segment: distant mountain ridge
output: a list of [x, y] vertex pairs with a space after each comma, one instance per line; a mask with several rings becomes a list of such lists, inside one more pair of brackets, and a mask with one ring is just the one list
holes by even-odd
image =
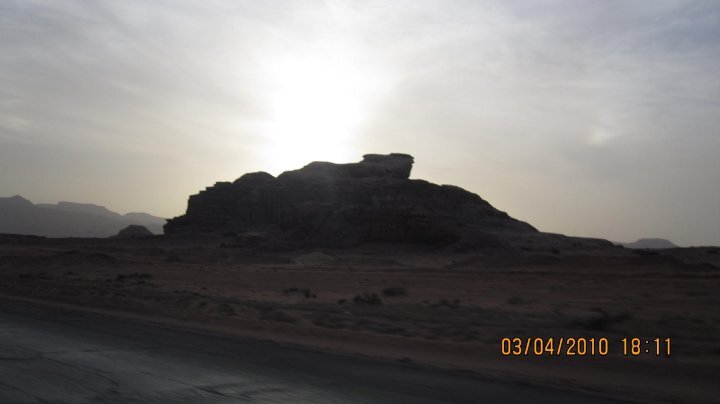
[[35, 204], [36, 207], [46, 208], [70, 212], [92, 214], [105, 217], [114, 218], [121, 218], [123, 216], [106, 208], [107, 207], [91, 204], [60, 201], [56, 204], [49, 204], [45, 203], [41, 204]]
[[116, 235], [120, 230], [131, 225], [139, 225], [144, 226], [155, 234], [162, 234], [166, 220], [146, 213], [135, 212], [122, 215], [99, 205], [69, 202], [60, 202], [56, 204], [35, 204], [19, 195], [9, 197], [0, 197], [0, 233], [34, 235], [50, 237], [107, 237]]
[[634, 242], [624, 243], [617, 243], [627, 248], [636, 249], [658, 249], [675, 248], [679, 247], [667, 239], [657, 238], [641, 238]]

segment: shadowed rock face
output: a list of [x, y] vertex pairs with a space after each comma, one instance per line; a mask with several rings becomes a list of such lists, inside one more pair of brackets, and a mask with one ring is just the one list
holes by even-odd
[[347, 247], [369, 242], [415, 243], [441, 246], [459, 242], [498, 247], [509, 234], [537, 234], [537, 230], [528, 224], [514, 219], [496, 209], [477, 195], [454, 186], [432, 184], [426, 181], [409, 179], [414, 157], [404, 154], [377, 155], [369, 153], [360, 163], [338, 164], [327, 162], [313, 162], [298, 170], [284, 172], [276, 178], [264, 172], [246, 174], [233, 182], [220, 182], [190, 197], [186, 214], [169, 220], [165, 227], [165, 234], [236, 234], [239, 240], [253, 240], [253, 244], [281, 241], [304, 246]]

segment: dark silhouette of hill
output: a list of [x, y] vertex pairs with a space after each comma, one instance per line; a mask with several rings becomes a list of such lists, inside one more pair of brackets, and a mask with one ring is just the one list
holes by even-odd
[[660, 238], [641, 238], [634, 242], [626, 243], [619, 243], [627, 248], [638, 249], [656, 249], [677, 248], [678, 246], [668, 240]]
[[153, 236], [153, 233], [148, 230], [145, 226], [139, 225], [130, 225], [117, 232], [119, 233], [112, 238], [141, 238]]
[[165, 219], [142, 213], [131, 213], [122, 215], [97, 205], [67, 202], [61, 202], [57, 204], [35, 204], [19, 195], [7, 198], [0, 198], [0, 233], [35, 235], [50, 237], [107, 237], [115, 235], [122, 229], [133, 224], [145, 226], [153, 233], [162, 233], [162, 229]]
[[123, 216], [115, 212], [111, 211], [105, 207], [92, 204], [78, 203], [61, 201], [56, 204], [34, 204], [38, 207], [50, 209], [67, 212], [71, 212], [89, 214], [115, 219], [121, 219]]
[[309, 246], [350, 247], [366, 243], [404, 243], [461, 248], [506, 248], [539, 249], [593, 247], [612, 247], [611, 243], [603, 240], [572, 238], [540, 232], [532, 226], [496, 209], [479, 196], [456, 186], [435, 184], [422, 180], [409, 178], [414, 160], [410, 155], [394, 153], [389, 155], [367, 154], [360, 163], [340, 164], [325, 162], [313, 162], [298, 170], [284, 172], [276, 178], [265, 172], [247, 173], [233, 182], [220, 182], [189, 198], [186, 214], [169, 220], [165, 226], [165, 234], [173, 235], [219, 234], [236, 237], [236, 244], [286, 247]]

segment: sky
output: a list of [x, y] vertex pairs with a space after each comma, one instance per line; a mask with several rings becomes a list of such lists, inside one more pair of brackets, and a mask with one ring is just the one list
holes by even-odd
[[21, 195], [35, 202], [73, 201], [100, 204], [118, 212], [143, 211], [167, 218], [183, 214], [189, 196], [219, 181], [231, 181], [247, 172], [266, 171], [275, 175], [313, 161], [354, 162], [367, 153], [406, 152], [416, 157], [412, 177], [460, 186], [481, 196], [497, 208], [544, 231], [624, 241], [645, 237], [664, 237], [680, 245], [720, 245], [720, 1], [621, 0], [584, 1], [556, 0], [499, 0], [293, 1], [211, 0], [200, 1], [0, 0], [0, 196]]

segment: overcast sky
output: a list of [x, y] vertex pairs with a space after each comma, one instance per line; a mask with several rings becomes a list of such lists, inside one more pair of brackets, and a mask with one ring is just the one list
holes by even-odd
[[36, 202], [76, 201], [100, 204], [118, 212], [143, 211], [170, 218], [184, 212], [188, 196], [218, 181], [230, 181], [249, 171], [267, 171], [275, 174], [318, 160], [341, 162], [359, 161], [364, 153], [406, 152], [415, 156], [414, 178], [462, 186], [515, 217], [546, 231], [627, 241], [643, 237], [665, 237], [681, 245], [720, 244], [720, 2], [647, 0], [448, 1], [410, 0], [384, 1], [144, 1], [0, 0], [0, 197], [20, 194]]

